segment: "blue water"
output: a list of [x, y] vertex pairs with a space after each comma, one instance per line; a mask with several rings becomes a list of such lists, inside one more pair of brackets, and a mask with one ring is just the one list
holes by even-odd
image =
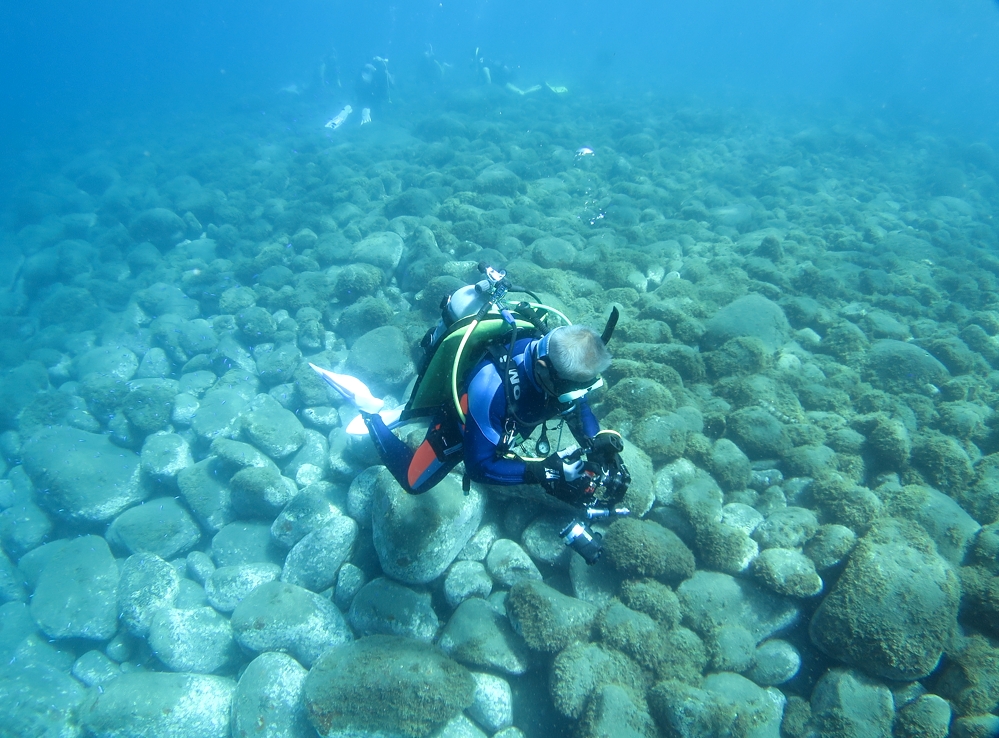
[[[822, 354], [814, 328], [828, 328], [819, 307], [866, 329], [870, 339], [917, 339], [949, 357], [928, 326], [971, 341], [967, 388], [955, 382], [945, 395], [929, 380], [909, 392], [906, 422], [938, 430], [927, 404], [975, 405], [985, 419], [999, 379], [999, 328], [994, 320], [994, 212], [999, 196], [999, 3], [988, 0], [743, 1], [443, 0], [413, 2], [124, 0], [6, 2], [0, 11], [0, 397], [29, 403], [15, 367], [44, 361], [52, 387], [78, 391], [67, 367], [93, 344], [129, 339], [140, 356], [152, 333], [116, 322], [134, 293], [164, 279], [181, 286], [207, 319], [220, 312], [218, 294], [239, 281], [251, 287], [275, 258], [304, 273], [344, 261], [334, 248], [389, 227], [377, 219], [409, 187], [449, 203], [438, 236], [450, 260], [474, 261], [481, 244], [495, 257], [512, 246], [497, 235], [505, 223], [520, 239], [575, 230], [591, 251], [573, 267], [586, 291], [605, 273], [634, 320], [646, 298], [687, 299], [667, 283], [682, 276], [700, 301], [698, 321], [747, 290], [806, 298], [795, 308], [796, 350], [839, 361], [854, 374], [828, 376], [844, 383], [865, 370], [865, 343]], [[390, 60], [393, 104], [374, 109], [375, 125], [361, 130], [353, 83], [363, 65], [377, 55]], [[676, 255], [636, 273], [600, 269], [605, 229], [636, 248], [675, 243]], [[546, 702], [546, 668], [518, 682], [520, 711], [541, 716], [529, 738], [569, 730]], [[472, 60], [477, 47], [484, 58], [509, 66], [515, 86], [564, 86], [569, 92], [520, 97], [498, 85], [486, 88]], [[808, 366], [808, 411], [837, 409], [851, 422], [873, 409], [839, 386], [829, 400]], [[957, 422], [942, 429], [970, 448], [968, 467], [999, 448], [995, 433], [962, 431]], [[190, 217], [176, 233], [148, 234], [139, 217], [163, 206]], [[647, 321], [623, 326], [614, 347], [658, 342]], [[493, 191], [476, 178], [489, 161], [524, 186]], [[953, 497], [987, 525], [994, 510], [966, 489]], [[424, 287], [405, 265], [395, 284], [413, 307]], [[322, 126], [348, 101], [356, 107], [350, 126], [333, 133]], [[772, 232], [787, 240], [769, 267], [756, 247]], [[137, 451], [142, 443], [79, 411], [98, 431]], [[299, 304], [265, 286], [260, 301], [294, 315]], [[714, 433], [722, 410], [689, 391], [682, 404], [702, 403]], [[673, 324], [673, 343], [698, 344], [689, 320]], [[558, 260], [527, 242], [502, 256]], [[36, 427], [0, 406], [1, 431]], [[292, 242], [310, 227], [320, 232], [320, 247], [300, 240], [296, 263]], [[38, 400], [27, 420], [44, 422], [52, 394]], [[786, 692], [807, 698], [815, 675], [807, 674]], [[873, 487], [900, 463], [852, 481]], [[512, 204], [529, 186], [535, 212]], [[762, 401], [758, 404], [792, 426], [792, 414]], [[199, 461], [209, 448], [187, 428]], [[339, 304], [324, 320], [341, 334]], [[850, 464], [861, 465], [860, 452], [835, 448]], [[476, 190], [479, 215], [460, 210]], [[598, 150], [593, 159], [572, 156], [584, 144]], [[976, 602], [978, 625], [995, 615]], [[72, 526], [56, 529], [55, 538], [81, 533]], [[447, 68], [441, 80], [428, 73], [437, 62]], [[74, 641], [65, 648], [75, 659], [85, 647]], [[189, 259], [173, 248], [198, 243]], [[803, 363], [789, 353], [781, 372]], [[794, 445], [817, 445], [802, 430]], [[947, 495], [946, 477], [927, 475]], [[180, 376], [184, 361], [175, 359], [169, 376]], [[804, 637], [805, 660], [819, 658]], [[548, 580], [567, 587], [565, 571]], [[729, 253], [740, 260], [727, 274]]]

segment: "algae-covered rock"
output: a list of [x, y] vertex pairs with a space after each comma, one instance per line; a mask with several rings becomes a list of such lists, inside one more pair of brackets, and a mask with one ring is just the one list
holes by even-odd
[[952, 712], [950, 704], [938, 695], [930, 694], [924, 694], [907, 704], [897, 714], [892, 734], [898, 738], [946, 738], [950, 731]]
[[565, 716], [576, 719], [580, 717], [591, 695], [605, 685], [615, 684], [641, 692], [644, 688], [644, 678], [640, 668], [625, 655], [615, 650], [600, 645], [580, 642], [573, 644], [557, 655], [551, 668], [550, 691], [556, 709]]
[[177, 484], [182, 497], [200, 524], [210, 531], [218, 531], [235, 519], [236, 515], [232, 505], [231, 492], [220, 471], [218, 457], [210, 456], [196, 464], [186, 467], [178, 473]]
[[562, 594], [542, 582], [533, 580], [521, 580], [512, 587], [505, 600], [507, 613], [514, 628], [532, 649], [548, 652], [557, 652], [574, 641], [586, 639], [598, 609], [591, 604]]
[[787, 341], [790, 329], [786, 316], [780, 306], [760, 295], [750, 294], [735, 300], [720, 310], [705, 325], [705, 332], [701, 339], [702, 347], [709, 350], [719, 347], [731, 338], [742, 337], [755, 337], [771, 352], [775, 351]]
[[782, 721], [786, 699], [781, 692], [773, 688], [764, 689], [738, 674], [723, 672], [705, 677], [700, 687], [695, 687], [676, 680], [666, 680], [655, 685], [649, 693], [649, 704], [658, 722], [671, 734], [685, 736], [706, 738], [717, 735], [737, 735], [749, 738], [780, 738]]
[[411, 357], [410, 342], [399, 328], [392, 326], [382, 326], [365, 333], [356, 340], [350, 350], [345, 369], [348, 373], [362, 378], [375, 392], [399, 390], [411, 377], [415, 371], [415, 365]]
[[631, 577], [652, 577], [668, 583], [679, 583], [693, 574], [695, 566], [694, 555], [674, 532], [652, 521], [627, 518], [621, 518], [610, 525], [604, 540], [604, 548], [608, 561], [624, 574]]
[[782, 423], [771, 413], [760, 407], [747, 407], [736, 411], [728, 417], [727, 432], [731, 438], [747, 455], [751, 459], [765, 459], [781, 457], [790, 450], [790, 442]]
[[621, 601], [631, 609], [647, 614], [662, 626], [668, 629], [678, 625], [682, 617], [679, 599], [673, 590], [667, 586], [657, 581], [649, 579], [626, 580], [621, 586]]
[[873, 385], [888, 392], [926, 394], [928, 385], [942, 385], [950, 376], [947, 368], [927, 351], [911, 343], [889, 339], [884, 339], [875, 342], [867, 353], [867, 373]]
[[462, 490], [460, 481], [452, 475], [430, 490], [418, 496], [407, 494], [385, 468], [376, 477], [374, 495], [371, 505], [374, 545], [384, 572], [403, 583], [420, 584], [430, 582], [446, 570], [478, 527], [484, 507], [483, 497], [473, 486], [467, 495]]
[[402, 238], [397, 233], [389, 231], [382, 231], [368, 235], [354, 246], [351, 252], [351, 261], [370, 264], [380, 269], [390, 272], [398, 266], [402, 257], [405, 246]]
[[817, 610], [810, 624], [811, 640], [827, 654], [874, 675], [892, 679], [909, 680], [925, 677], [936, 668], [946, 643], [955, 630], [960, 588], [957, 577], [949, 564], [939, 556], [931, 539], [916, 525], [892, 519], [878, 522], [857, 545], [836, 585]]
[[122, 738], [136, 736], [162, 736], [166, 738], [229, 738], [231, 705], [235, 684], [231, 679], [209, 675], [138, 671], [124, 674], [109, 682], [100, 690], [93, 690], [80, 708], [79, 719], [85, 730], [95, 738]]
[[751, 582], [717, 572], [699, 571], [678, 587], [677, 591], [685, 617], [696, 631], [704, 635], [721, 626], [732, 624], [747, 628], [759, 642], [795, 624], [800, 616], [800, 610], [792, 600], [763, 590]]
[[207, 601], [216, 609], [224, 613], [230, 613], [251, 592], [263, 584], [279, 580], [282, 568], [276, 564], [267, 562], [257, 562], [228, 566], [224, 566], [214, 569], [204, 583]]
[[614, 684], [607, 684], [594, 691], [581, 718], [578, 729], [579, 738], [600, 738], [604, 736], [615, 736], [615, 738], [657, 738], [658, 733], [641, 692]]
[[689, 428], [685, 418], [677, 413], [673, 413], [666, 415], [648, 415], [637, 423], [632, 433], [632, 438], [635, 444], [648, 454], [654, 461], [661, 464], [672, 461], [683, 455], [686, 449], [689, 432]]
[[937, 688], [941, 695], [952, 702], [959, 715], [973, 715], [994, 712], [999, 705], [999, 649], [982, 635], [972, 635], [958, 640], [948, 653], [948, 658], [938, 681]]
[[194, 464], [189, 443], [180, 435], [173, 433], [156, 433], [146, 437], [141, 451], [140, 460], [142, 471], [157, 481], [165, 482], [174, 480], [181, 471]]
[[325, 525], [307, 534], [291, 549], [285, 561], [281, 580], [318, 592], [328, 588], [335, 583], [338, 569], [353, 551], [358, 529], [354, 520], [344, 515], [336, 515]]
[[272, 396], [260, 394], [252, 400], [242, 418], [242, 426], [243, 432], [251, 443], [272, 458], [281, 459], [291, 455], [301, 447], [305, 440], [304, 428], [296, 416], [284, 408]]
[[328, 650], [311, 669], [304, 682], [304, 703], [313, 727], [323, 736], [373, 733], [411, 738], [424, 738], [442, 727], [473, 702], [475, 682], [467, 670], [430, 645], [394, 636], [376, 635]]
[[441, 633], [438, 644], [442, 650], [457, 661], [471, 667], [482, 668], [514, 675], [525, 673], [530, 665], [530, 654], [523, 640], [514, 631], [507, 616], [490, 602], [473, 596], [461, 603], [454, 612]]
[[23, 444], [22, 451], [24, 465], [40, 493], [43, 504], [55, 514], [67, 520], [84, 523], [107, 522], [126, 508], [144, 499], [149, 494], [140, 477], [139, 456], [133, 452], [113, 445], [106, 436], [92, 434], [64, 426], [54, 426], [38, 433]]
[[816, 595], [822, 591], [823, 582], [816, 572], [812, 560], [795, 549], [774, 547], [763, 550], [754, 561], [752, 567], [755, 577], [766, 587], [782, 595], [804, 598]]

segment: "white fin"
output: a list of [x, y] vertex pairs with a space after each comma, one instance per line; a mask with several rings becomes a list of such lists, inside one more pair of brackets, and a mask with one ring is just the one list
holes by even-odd
[[329, 371], [310, 363], [311, 367], [332, 387], [345, 399], [353, 404], [359, 410], [370, 413], [379, 412], [384, 406], [383, 400], [374, 397], [366, 386], [358, 379], [349, 375], [337, 374]]

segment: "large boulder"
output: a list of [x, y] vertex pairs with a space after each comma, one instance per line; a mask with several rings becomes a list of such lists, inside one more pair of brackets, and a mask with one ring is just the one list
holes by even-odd
[[446, 570], [478, 527], [484, 508], [483, 496], [473, 487], [467, 494], [462, 491], [461, 481], [451, 474], [434, 488], [418, 496], [406, 493], [387, 469], [382, 469], [376, 477], [372, 508], [373, 541], [383, 570], [388, 575], [406, 584], [425, 584], [436, 578]]
[[400, 329], [394, 326], [381, 326], [361, 335], [354, 343], [349, 352], [345, 368], [348, 373], [359, 377], [377, 393], [401, 389], [415, 372], [415, 365], [411, 357], [411, 347], [409, 341]]
[[829, 656], [876, 676], [903, 681], [917, 680], [927, 676], [936, 668], [948, 640], [955, 630], [960, 594], [959, 581], [950, 565], [937, 552], [934, 543], [918, 525], [890, 518], [877, 523], [857, 545], [836, 585], [816, 611], [810, 624], [811, 640]]
[[911, 343], [889, 339], [883, 339], [874, 343], [867, 354], [867, 377], [876, 387], [891, 392], [910, 392], [924, 394], [928, 385], [940, 385], [948, 379], [950, 374], [945, 366], [927, 351]]
[[24, 465], [39, 492], [39, 496], [46, 507], [61, 518], [78, 523], [104, 523], [147, 496], [148, 490], [141, 480], [139, 456], [132, 451], [113, 445], [107, 436], [89, 433], [65, 426], [54, 426], [41, 431], [22, 445], [22, 456]]
[[321, 736], [348, 735], [376, 735], [424, 738], [442, 727], [472, 703], [475, 691], [475, 682], [467, 670], [430, 645], [395, 636], [375, 635], [325, 651], [305, 678], [304, 699], [310, 721]]

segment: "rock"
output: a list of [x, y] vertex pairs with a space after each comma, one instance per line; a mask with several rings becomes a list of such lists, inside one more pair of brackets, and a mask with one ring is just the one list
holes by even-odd
[[221, 466], [231, 475], [248, 468], [262, 468], [279, 472], [277, 465], [264, 453], [249, 444], [220, 436], [214, 439], [211, 444], [211, 453], [217, 457]]
[[28, 595], [22, 575], [3, 551], [0, 551], [0, 604], [15, 601], [28, 601]]
[[568, 562], [571, 551], [565, 544], [560, 535], [565, 523], [563, 518], [551, 515], [543, 515], [530, 522], [520, 537], [522, 544], [530, 557], [546, 564], [563, 566]]
[[875, 341], [867, 353], [867, 374], [871, 382], [880, 389], [894, 393], [908, 392], [925, 394], [929, 385], [940, 386], [951, 376], [945, 366], [924, 349], [912, 343], [888, 339]]
[[856, 544], [856, 534], [850, 529], [842, 525], [834, 524], [821, 525], [815, 535], [805, 546], [804, 552], [815, 564], [816, 570], [823, 571], [836, 566], [846, 559]]
[[723, 489], [729, 491], [738, 491], [746, 488], [750, 482], [752, 471], [749, 459], [734, 442], [728, 439], [723, 438], [716, 441], [712, 447], [710, 455], [707, 461], [707, 469], [718, 482]]
[[685, 451], [689, 432], [686, 420], [676, 412], [668, 415], [650, 415], [642, 419], [635, 425], [632, 435], [635, 444], [650, 456], [654, 463], [661, 465], [675, 460], [683, 455]]
[[266, 652], [252, 660], [240, 676], [232, 701], [232, 735], [236, 737], [263, 736], [267, 738], [312, 738], [316, 734], [309, 723], [302, 699], [307, 671], [290, 656], [277, 652]]
[[516, 195], [520, 185], [520, 178], [502, 164], [493, 164], [482, 170], [476, 177], [474, 181], [476, 190], [481, 193], [505, 196], [512, 196]]
[[800, 616], [800, 611], [796, 604], [790, 599], [763, 591], [753, 583], [717, 572], [699, 571], [678, 587], [677, 591], [684, 614], [696, 631], [705, 635], [715, 628], [725, 625], [739, 625], [749, 631], [759, 642], [795, 624]]
[[116, 595], [117, 607], [122, 623], [133, 636], [143, 638], [147, 635], [150, 623], [158, 610], [171, 607], [175, 604], [180, 591], [180, 577], [175, 567], [155, 554], [141, 553], [128, 557], [122, 566]]
[[715, 671], [737, 672], [744, 672], [753, 665], [756, 649], [756, 638], [746, 629], [739, 625], [733, 624], [726, 624], [711, 631], [706, 635], [705, 640], [709, 655], [711, 668]]
[[913, 680], [925, 677], [934, 670], [955, 627], [961, 587], [950, 565], [936, 552], [934, 544], [919, 526], [889, 518], [876, 523], [854, 550], [841, 577], [813, 616], [809, 629], [813, 643], [830, 656], [875, 675], [896, 680]]
[[353, 598], [348, 614], [350, 625], [359, 636], [380, 634], [400, 636], [429, 643], [433, 641], [439, 627], [439, 621], [433, 609], [429, 593], [419, 592], [380, 576], [361, 587]]
[[644, 689], [644, 678], [639, 667], [623, 654], [596, 644], [577, 642], [567, 647], [556, 656], [551, 668], [550, 691], [555, 707], [563, 715], [574, 719], [581, 717], [589, 697], [605, 685], [615, 684], [640, 692]]
[[119, 571], [110, 550], [102, 538], [90, 535], [72, 540], [50, 559], [40, 574], [31, 602], [31, 613], [43, 633], [53, 639], [78, 638], [105, 640], [111, 638], [117, 630], [117, 590], [119, 579]]
[[117, 517], [108, 528], [106, 538], [111, 545], [127, 551], [131, 554], [143, 552], [153, 553], [165, 559], [171, 559], [183, 554], [198, 544], [201, 534], [197, 525], [185, 508], [174, 497], [165, 497], [152, 500], [127, 510]]
[[467, 709], [468, 714], [484, 729], [490, 734], [512, 725], [513, 720], [512, 705], [512, 692], [509, 682], [501, 677], [495, 675], [479, 672], [472, 672], [472, 676], [475, 681], [475, 690], [472, 704]]
[[180, 472], [194, 464], [188, 442], [181, 436], [174, 433], [156, 433], [146, 437], [140, 456], [140, 462], [142, 471], [154, 479], [161, 482], [167, 482], [175, 479]]
[[738, 674], [723, 672], [706, 676], [699, 689], [674, 680], [661, 682], [652, 689], [649, 696], [650, 705], [661, 725], [666, 726], [675, 734], [685, 736], [743, 735], [749, 738], [780, 738], [782, 721], [786, 699], [779, 690], [762, 688]]
[[342, 565], [338, 571], [336, 584], [333, 593], [333, 601], [341, 611], [348, 610], [356, 594], [365, 583], [367, 578], [362, 569], [348, 562]]
[[294, 414], [280, 406], [270, 395], [258, 395], [249, 405], [242, 419], [243, 432], [251, 443], [274, 459], [281, 459], [291, 455], [301, 447], [305, 439], [304, 427]]
[[121, 674], [121, 670], [118, 664], [114, 662], [102, 652], [96, 650], [92, 650], [83, 654], [74, 663], [71, 671], [72, 675], [89, 687], [98, 685], [102, 686]]
[[370, 234], [355, 245], [351, 252], [351, 261], [370, 264], [388, 272], [392, 272], [399, 266], [405, 246], [403, 239], [396, 232], [383, 231]]
[[360, 377], [379, 397], [381, 392], [392, 392], [401, 389], [415, 372], [415, 365], [412, 360], [409, 341], [401, 330], [394, 326], [383, 326], [374, 329], [360, 336], [351, 347], [345, 367], [345, 373]]
[[676, 584], [694, 574], [695, 563], [693, 554], [675, 533], [652, 521], [628, 518], [617, 519], [610, 525], [604, 540], [604, 550], [608, 561], [626, 577], [653, 577], [668, 583]]
[[93, 434], [63, 426], [54, 426], [41, 431], [23, 444], [22, 452], [24, 465], [40, 494], [44, 506], [63, 519], [78, 523], [100, 523], [109, 521], [126, 508], [144, 499], [149, 492], [140, 480], [139, 457], [133, 452], [113, 445], [106, 436]]
[[271, 525], [271, 535], [275, 541], [287, 547], [291, 548], [308, 534], [321, 528], [343, 514], [342, 510], [332, 501], [335, 494], [343, 505], [341, 492], [329, 482], [319, 482], [306, 487], [290, 500]]
[[81, 706], [79, 713], [80, 724], [93, 738], [125, 738], [135, 736], [155, 736], [165, 738], [230, 738], [230, 713], [235, 684], [231, 679], [209, 675], [138, 671], [124, 674], [108, 683], [102, 690], [93, 690]]
[[701, 347], [705, 350], [714, 350], [730, 339], [740, 337], [752, 337], [760, 340], [769, 352], [774, 352], [786, 342], [790, 334], [790, 327], [781, 307], [761, 295], [751, 294], [735, 300], [724, 307], [705, 323], [705, 332], [701, 338]]
[[256, 352], [256, 365], [261, 379], [265, 385], [271, 386], [289, 382], [293, 379], [294, 374], [302, 359], [302, 355], [298, 348], [290, 344], [286, 344], [277, 347], [267, 353]]
[[218, 671], [236, 662], [239, 654], [229, 620], [212, 608], [203, 606], [187, 609], [163, 608], [155, 613], [149, 625], [148, 642], [152, 651], [168, 669], [178, 672], [211, 673]]
[[566, 596], [542, 582], [533, 580], [521, 580], [512, 587], [505, 600], [506, 611], [514, 630], [523, 637], [528, 646], [533, 649], [551, 653], [558, 652], [574, 641], [586, 639], [598, 609], [589, 603]]
[[218, 457], [210, 456], [205, 459], [180, 471], [177, 477], [178, 488], [184, 500], [200, 524], [209, 531], [219, 531], [234, 520], [236, 516], [232, 507], [230, 490], [220, 477]]
[[571, 267], [576, 258], [576, 249], [568, 242], [563, 239], [555, 237], [543, 237], [536, 240], [532, 246], [534, 262], [545, 268], [565, 269]]
[[[427, 736], [442, 727], [472, 703], [476, 684], [466, 669], [445, 656], [433, 646], [398, 637], [381, 635], [370, 637], [326, 651], [305, 678], [304, 701], [312, 726], [323, 736], [376, 733], [382, 735]], [[391, 689], [385, 689], [386, 675], [392, 675]]]
[[233, 509], [239, 517], [273, 520], [290, 500], [298, 493], [297, 485], [291, 480], [282, 476], [276, 467], [268, 467], [249, 467], [242, 469], [232, 476], [229, 482]]
[[952, 712], [950, 704], [945, 700], [937, 695], [931, 694], [924, 694], [907, 704], [897, 713], [892, 735], [901, 738], [946, 738], [950, 732]]
[[751, 536], [764, 520], [764, 516], [754, 508], [748, 505], [741, 503], [727, 503], [722, 508], [721, 524], [738, 529]]
[[448, 570], [444, 582], [444, 591], [445, 597], [450, 607], [454, 608], [470, 597], [488, 598], [492, 590], [492, 579], [483, 564], [478, 561], [455, 561]]
[[76, 358], [74, 362], [76, 378], [81, 379], [91, 374], [95, 374], [128, 382], [135, 374], [139, 365], [139, 361], [134, 352], [124, 347], [101, 347], [92, 349]]
[[211, 390], [205, 394], [191, 420], [191, 428], [202, 439], [209, 442], [219, 437], [236, 438], [241, 431], [241, 415], [248, 403], [240, 393], [231, 389], [219, 388]]
[[19, 738], [31, 736], [76, 738], [81, 733], [78, 721], [78, 709], [87, 696], [87, 689], [64, 670], [49, 664], [23, 661], [8, 664], [6, 657], [4, 666], [0, 671], [0, 693], [4, 701], [3, 733], [12, 738]]
[[607, 684], [594, 691], [581, 718], [578, 731], [579, 738], [598, 738], [602, 736], [614, 736], [618, 738], [656, 738], [658, 733], [641, 694], [616, 684]]
[[133, 220], [129, 228], [130, 235], [136, 242], [149, 241], [162, 251], [166, 252], [182, 240], [187, 229], [183, 219], [171, 210], [161, 207], [156, 207], [142, 212]]
[[121, 409], [131, 426], [139, 435], [144, 436], [162, 429], [171, 421], [174, 398], [177, 393], [176, 381], [161, 379], [147, 379], [129, 383], [131, 389], [122, 402]]
[[752, 565], [753, 574], [766, 587], [779, 594], [792, 597], [805, 598], [819, 594], [823, 588], [823, 582], [816, 572], [812, 561], [802, 553], [793, 549], [783, 548], [768, 548], [761, 552]]
[[507, 617], [487, 601], [473, 596], [459, 605], [443, 629], [437, 644], [443, 651], [459, 662], [475, 668], [483, 668], [514, 675], [524, 674], [530, 666], [530, 656], [522, 639], [515, 634]]
[[354, 520], [344, 515], [339, 515], [334, 517], [324, 526], [308, 534], [293, 547], [286, 558], [281, 578], [285, 582], [297, 585], [318, 592], [333, 586], [336, 580], [336, 574], [341, 565], [352, 554], [358, 529]]
[[281, 567], [274, 563], [258, 562], [216, 568], [205, 582], [205, 591], [208, 602], [216, 609], [224, 613], [230, 613], [251, 592], [263, 584], [279, 580], [281, 573]]
[[502, 586], [509, 588], [518, 581], [527, 580], [543, 580], [542, 575], [528, 554], [517, 544], [512, 540], [500, 538], [494, 542], [486, 559], [486, 567], [493, 579]]
[[761, 407], [751, 406], [733, 412], [728, 418], [726, 432], [751, 459], [770, 459], [786, 455], [790, 449], [790, 442], [782, 423], [769, 412]]
[[283, 559], [283, 553], [279, 551], [270, 538], [269, 527], [263, 523], [248, 523], [238, 522], [227, 525], [216, 534], [212, 541], [211, 554], [218, 568], [256, 562], [277, 563]]
[[44, 544], [52, 533], [53, 525], [48, 516], [41, 508], [29, 501], [12, 504], [0, 514], [0, 545], [16, 559]]
[[675, 628], [680, 623], [682, 616], [681, 608], [679, 599], [672, 589], [654, 580], [646, 579], [642, 580], [628, 580], [621, 585], [621, 601], [630, 608], [638, 612], [645, 613], [667, 630]]
[[201, 551], [192, 551], [187, 556], [185, 560], [187, 575], [194, 581], [204, 586], [207, 581], [216, 570], [215, 564], [207, 554]]
[[934, 541], [938, 552], [954, 566], [958, 566], [962, 564], [970, 546], [981, 527], [968, 513], [963, 510], [953, 498], [931, 487], [910, 485], [904, 488], [906, 495], [904, 515], [898, 515], [918, 522]]
[[892, 724], [894, 716], [894, 701], [890, 690], [884, 685], [852, 670], [830, 669], [819, 680], [812, 691], [811, 704], [812, 719], [809, 726], [819, 734], [837, 736], [862, 736], [873, 738], [889, 738], [892, 734]]
[[483, 497], [473, 486], [467, 495], [462, 490], [460, 481], [451, 474], [434, 488], [418, 496], [407, 494], [385, 468], [377, 474], [375, 493], [372, 502], [373, 541], [382, 567], [386, 574], [406, 584], [423, 584], [431, 581], [443, 573], [478, 527], [484, 507]]
[[799, 548], [805, 545], [816, 533], [819, 527], [818, 521], [813, 511], [800, 507], [790, 506], [773, 512], [752, 532], [752, 537], [759, 543], [761, 548], [765, 549], [773, 547], [786, 548]]
[[616, 596], [620, 581], [620, 576], [617, 570], [602, 557], [593, 565], [587, 564], [584, 558], [574, 551], [569, 560], [569, 572], [573, 595], [578, 599], [591, 603], [599, 607], [608, 603]]
[[327, 648], [352, 641], [350, 630], [340, 611], [328, 600], [298, 586], [277, 582], [270, 582], [257, 587], [238, 604], [232, 614], [231, 622], [239, 644], [252, 652], [275, 650], [287, 651], [305, 666], [310, 666]]
[[763, 642], [755, 649], [754, 664], [745, 675], [761, 686], [775, 686], [785, 683], [796, 676], [801, 666], [802, 660], [800, 653], [790, 642], [774, 638]]

